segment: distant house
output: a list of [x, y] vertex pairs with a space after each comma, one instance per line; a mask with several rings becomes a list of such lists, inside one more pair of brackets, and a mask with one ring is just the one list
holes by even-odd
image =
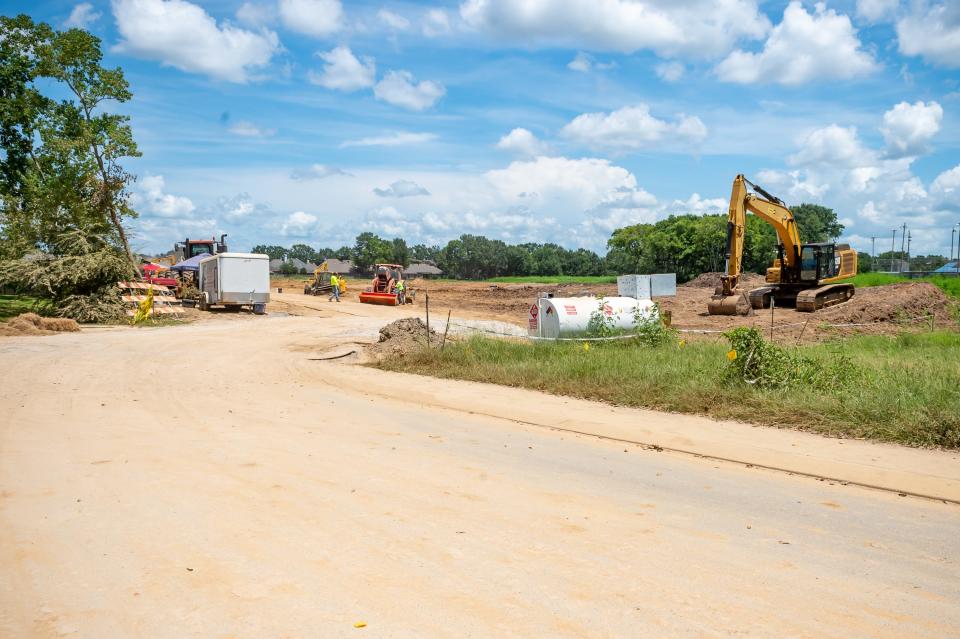
[[327, 270], [328, 272], [340, 275], [347, 275], [353, 272], [355, 268], [351, 260], [341, 260], [334, 258], [327, 258], [324, 263], [327, 265]]
[[275, 259], [270, 260], [270, 273], [280, 273], [285, 264], [294, 269], [299, 273], [304, 271], [308, 274], [312, 274], [319, 267], [311, 262], [306, 262], [296, 258], [288, 258], [287, 260]]
[[444, 272], [436, 266], [432, 261], [411, 261], [410, 265], [405, 271], [405, 275], [410, 278], [422, 277], [427, 278], [441, 276]]

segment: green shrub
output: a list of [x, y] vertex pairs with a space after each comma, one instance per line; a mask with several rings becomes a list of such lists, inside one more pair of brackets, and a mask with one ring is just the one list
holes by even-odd
[[724, 333], [732, 346], [728, 354], [729, 363], [725, 370], [725, 377], [754, 385], [762, 389], [801, 385], [827, 391], [844, 387], [854, 380], [863, 376], [862, 372], [843, 351], [834, 351], [825, 359], [815, 359], [802, 353], [799, 349], [787, 349], [764, 340], [760, 331], [754, 328], [740, 327]]

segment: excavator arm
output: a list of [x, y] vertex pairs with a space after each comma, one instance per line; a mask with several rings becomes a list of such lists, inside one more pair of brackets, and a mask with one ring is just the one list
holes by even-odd
[[[721, 278], [721, 290], [717, 293], [727, 297], [736, 295], [736, 290], [742, 271], [746, 215], [748, 211], [770, 224], [776, 231], [783, 253], [783, 266], [793, 269], [799, 259], [800, 237], [793, 215], [781, 200], [773, 196], [741, 175], [737, 175], [733, 183], [728, 214], [725, 274]], [[757, 194], [749, 193], [748, 186], [753, 188]]]

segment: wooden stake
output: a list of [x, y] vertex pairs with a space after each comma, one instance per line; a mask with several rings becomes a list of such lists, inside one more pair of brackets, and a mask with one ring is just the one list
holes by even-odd
[[426, 332], [427, 346], [430, 347], [430, 327], [429, 304], [429, 293], [426, 293], [425, 296], [426, 324]]
[[442, 340], [441, 346], [441, 350], [443, 350], [449, 329], [450, 324], [450, 320], [452, 309], [448, 309], [448, 314], [445, 329]]
[[775, 301], [775, 297], [771, 296], [771, 315], [770, 338], [771, 343], [774, 339], [774, 319]]

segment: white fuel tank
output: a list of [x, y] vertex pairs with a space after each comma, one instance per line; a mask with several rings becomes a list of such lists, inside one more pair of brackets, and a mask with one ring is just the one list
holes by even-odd
[[587, 329], [592, 315], [599, 311], [612, 320], [613, 327], [629, 331], [635, 329], [637, 316], [644, 322], [657, 318], [657, 306], [650, 300], [640, 300], [630, 297], [576, 297], [574, 298], [539, 298], [533, 303], [528, 311], [528, 336], [550, 339], [587, 336]]

